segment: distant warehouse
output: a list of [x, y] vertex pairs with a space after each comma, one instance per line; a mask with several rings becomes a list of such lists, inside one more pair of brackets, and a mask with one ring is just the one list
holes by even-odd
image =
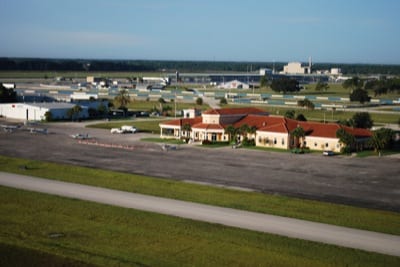
[[[0, 116], [13, 119], [18, 119], [32, 121], [38, 121], [45, 120], [46, 116], [46, 112], [51, 112], [52, 118], [55, 119], [68, 119], [68, 112], [77, 104], [69, 103], [65, 103], [55, 102], [53, 103], [14, 103], [0, 104]], [[82, 110], [79, 114], [79, 118], [85, 118], [89, 117], [88, 108], [82, 105]]]

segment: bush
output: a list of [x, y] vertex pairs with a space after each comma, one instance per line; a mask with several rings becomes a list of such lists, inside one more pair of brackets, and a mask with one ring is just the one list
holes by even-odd
[[253, 139], [248, 139], [246, 136], [243, 140], [243, 146], [255, 146], [255, 140]]
[[202, 143], [202, 145], [210, 145], [213, 143], [209, 140], [203, 140]]
[[220, 101], [221, 106], [222, 105], [226, 105], [227, 103], [227, 99], [225, 98], [221, 98]]

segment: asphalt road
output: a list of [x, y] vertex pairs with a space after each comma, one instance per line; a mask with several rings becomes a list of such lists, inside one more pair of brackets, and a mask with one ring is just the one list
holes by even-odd
[[218, 207], [201, 204], [168, 199], [89, 186], [31, 177], [0, 172], [0, 185], [50, 194], [123, 207], [153, 212], [185, 218], [230, 226], [285, 236], [347, 247], [396, 256], [400, 256], [400, 236], [391, 235], [348, 228], [270, 215]]
[[[243, 149], [221, 148], [208, 148], [185, 145], [180, 145], [176, 151], [163, 151], [159, 144], [142, 142], [138, 139], [150, 135], [141, 133], [137, 134], [113, 135], [107, 130], [85, 128], [83, 123], [57, 123], [48, 125], [37, 125], [32, 127], [39, 128], [48, 127], [49, 134], [45, 135], [37, 133], [33, 134], [25, 129], [20, 129], [10, 133], [0, 131], [0, 155], [19, 157], [98, 168], [148, 175], [163, 178], [214, 184], [230, 187], [239, 187], [266, 193], [284, 195], [371, 208], [400, 211], [400, 159], [393, 157], [370, 157], [362, 159], [344, 156], [324, 157], [320, 153], [299, 155]], [[90, 134], [99, 145], [89, 145], [80, 143], [69, 135], [77, 133]]]

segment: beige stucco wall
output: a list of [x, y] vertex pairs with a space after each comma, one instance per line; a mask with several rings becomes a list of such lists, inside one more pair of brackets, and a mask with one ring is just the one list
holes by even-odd
[[256, 146], [265, 147], [277, 148], [282, 149], [288, 149], [289, 147], [289, 135], [284, 133], [277, 133], [271, 132], [257, 131], [256, 138]]
[[191, 137], [196, 141], [210, 140], [211, 141], [213, 137], [213, 133], [214, 135], [215, 133], [216, 141], [228, 141], [228, 135], [226, 134], [224, 134], [224, 130], [209, 130], [205, 131], [204, 129], [192, 128], [192, 132]]
[[[160, 138], [174, 138], [179, 139], [181, 136], [181, 131], [179, 126], [164, 125], [160, 124]], [[163, 133], [163, 129], [169, 129], [173, 131], [172, 135], [164, 135]]]
[[214, 114], [202, 114], [202, 122], [208, 124], [218, 124], [219, 122], [219, 117], [221, 116]]
[[340, 152], [341, 148], [341, 144], [340, 144], [338, 139], [336, 138], [330, 138], [314, 137], [306, 136], [305, 138], [306, 146], [310, 148], [312, 150], [318, 150], [322, 151], [325, 150], [330, 150], [336, 152]]

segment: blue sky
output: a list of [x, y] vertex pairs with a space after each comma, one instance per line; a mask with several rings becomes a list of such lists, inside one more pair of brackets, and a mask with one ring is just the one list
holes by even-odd
[[221, 61], [307, 61], [310, 55], [315, 62], [400, 64], [400, 0], [274, 0], [237, 0], [224, 1], [220, 0], [141, 0], [67, 0], [0, 0], [0, 57], [38, 57], [104, 59], [212, 60]]

